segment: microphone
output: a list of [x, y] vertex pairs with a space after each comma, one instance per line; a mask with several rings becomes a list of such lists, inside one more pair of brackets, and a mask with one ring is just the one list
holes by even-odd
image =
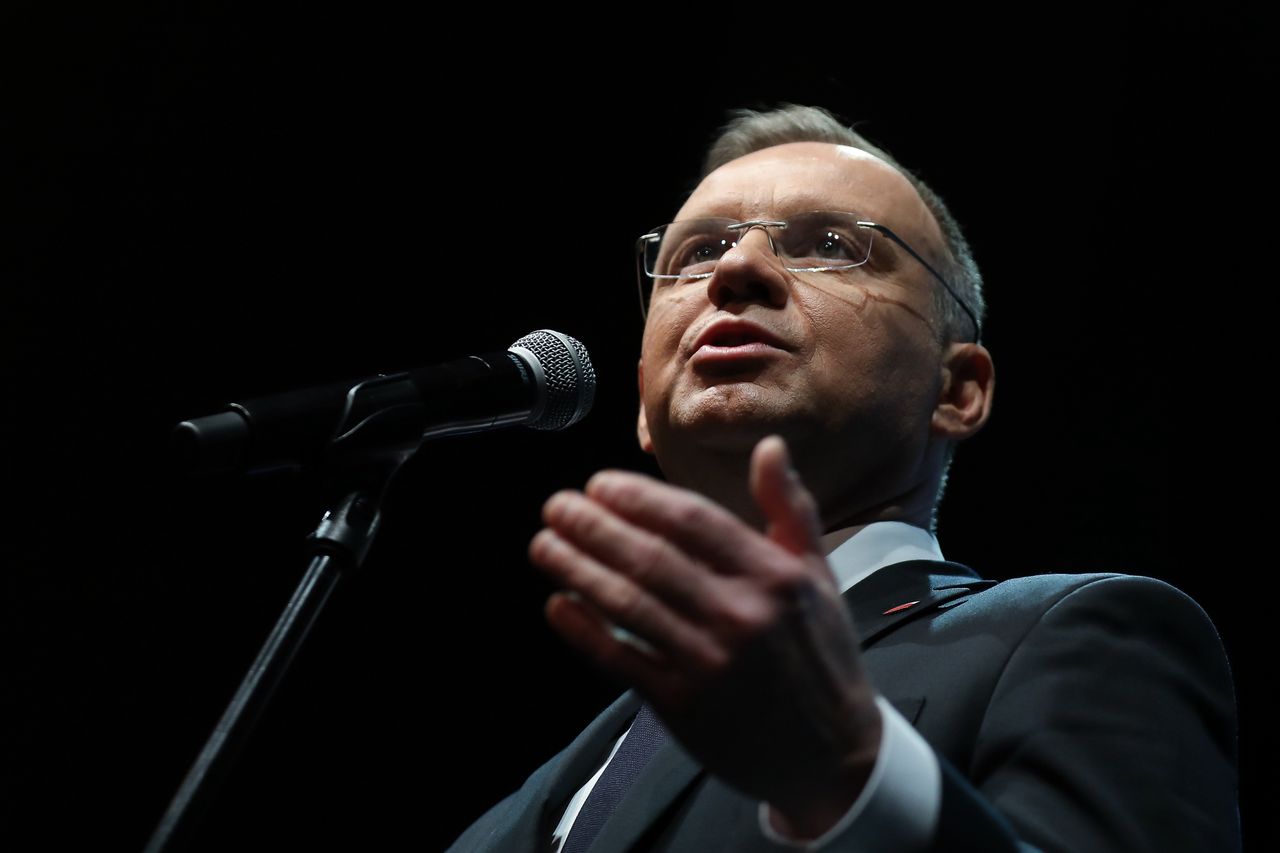
[[256, 473], [279, 468], [298, 468], [316, 461], [328, 448], [412, 449], [427, 439], [522, 425], [541, 430], [561, 430], [579, 421], [589, 412], [594, 399], [597, 378], [586, 349], [578, 340], [547, 328], [523, 336], [506, 350], [471, 356], [440, 364], [376, 377], [354, 384], [346, 381], [228, 404], [225, 412], [181, 422], [174, 430], [170, 447], [177, 466], [191, 473], [205, 474], [235, 472]]

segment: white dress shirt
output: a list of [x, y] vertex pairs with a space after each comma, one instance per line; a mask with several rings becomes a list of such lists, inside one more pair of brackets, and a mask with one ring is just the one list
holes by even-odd
[[[882, 738], [875, 766], [861, 794], [839, 822], [818, 839], [804, 840], [785, 837], [770, 824], [768, 804], [759, 805], [759, 824], [763, 835], [784, 849], [818, 851], [838, 835], [845, 834], [857, 850], [872, 853], [921, 849], [929, 843], [937, 823], [941, 796], [941, 775], [937, 760], [928, 744], [886, 700], [878, 696], [876, 701], [883, 718]], [[936, 539], [927, 530], [901, 522], [885, 521], [837, 530], [822, 537], [828, 561], [843, 593], [882, 567], [907, 560], [944, 560]], [[623, 733], [600, 768], [572, 798], [553, 834], [554, 853], [559, 853], [584, 802], [627, 734]]]

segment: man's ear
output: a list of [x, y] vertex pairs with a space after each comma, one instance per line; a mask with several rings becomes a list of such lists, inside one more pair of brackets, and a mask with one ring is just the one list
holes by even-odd
[[942, 382], [931, 425], [934, 434], [956, 441], [966, 439], [979, 431], [986, 423], [990, 414], [995, 386], [994, 367], [991, 353], [982, 344], [968, 343], [951, 343], [943, 357], [941, 365]]
[[640, 402], [637, 429], [637, 434], [640, 446], [643, 451], [650, 454], [654, 454], [654, 448], [650, 435], [644, 403], [644, 383], [643, 360], [638, 361], [638, 385]]

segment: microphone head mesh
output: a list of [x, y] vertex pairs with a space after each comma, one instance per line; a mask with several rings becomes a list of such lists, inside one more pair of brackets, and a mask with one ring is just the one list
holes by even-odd
[[561, 430], [581, 420], [590, 410], [594, 400], [596, 385], [596, 376], [586, 348], [574, 338], [552, 330], [543, 329], [528, 334], [511, 345], [510, 350], [530, 355], [536, 360], [533, 372], [539, 376], [539, 395], [541, 403], [533, 418], [527, 425], [534, 429]]

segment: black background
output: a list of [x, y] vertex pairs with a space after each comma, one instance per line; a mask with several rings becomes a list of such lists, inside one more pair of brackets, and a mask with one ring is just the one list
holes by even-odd
[[171, 425], [233, 399], [498, 350], [532, 329], [557, 328], [586, 343], [601, 381], [588, 421], [558, 435], [511, 431], [427, 444], [396, 482], [381, 535], [363, 571], [345, 581], [262, 723], [205, 828], [201, 850], [439, 848], [567, 741], [620, 690], [561, 645], [540, 616], [549, 586], [524, 556], [544, 498], [606, 466], [657, 472], [635, 445], [635, 364], [641, 327], [630, 257], [635, 236], [674, 213], [726, 108], [791, 101], [831, 107], [932, 183], [966, 229], [986, 278], [999, 390], [990, 426], [958, 453], [938, 532], [945, 554], [995, 578], [1047, 571], [1118, 571], [1162, 577], [1196, 597], [1218, 625], [1236, 674], [1241, 723], [1242, 813], [1248, 846], [1265, 850], [1273, 834], [1263, 756], [1275, 752], [1259, 706], [1267, 647], [1250, 644], [1250, 629], [1266, 620], [1272, 545], [1267, 515], [1271, 339], [1266, 252], [1246, 236], [1266, 204], [1251, 116], [1273, 71], [1261, 22], [1233, 12], [1110, 7], [1054, 16], [873, 14], [862, 8], [731, 10], [702, 18], [657, 8], [569, 13], [566, 9], [410, 11], [407, 5], [114, 3], [87, 10], [15, 5], [2, 17], [3, 447], [3, 828], [5, 849], [139, 849], [302, 573], [303, 539], [322, 511], [312, 477], [193, 482], [167, 470], [164, 451]]

